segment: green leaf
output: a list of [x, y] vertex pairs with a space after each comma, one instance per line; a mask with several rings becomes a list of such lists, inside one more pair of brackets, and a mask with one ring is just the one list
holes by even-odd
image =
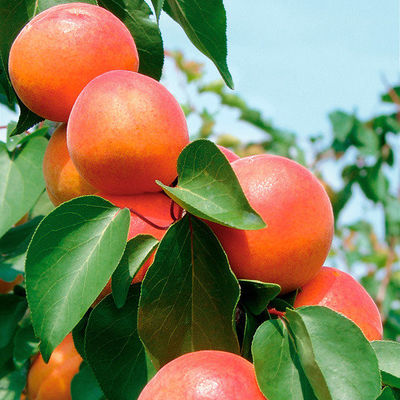
[[26, 311], [27, 305], [25, 298], [12, 294], [2, 294], [0, 297], [0, 324], [1, 328], [0, 333], [0, 349], [8, 345], [12, 339], [16, 329], [18, 323], [21, 319]]
[[393, 98], [392, 100], [393, 95], [396, 96], [400, 96], [400, 86], [395, 86], [390, 90], [394, 92], [392, 96], [388, 93], [386, 93], [380, 97], [383, 102], [385, 102], [393, 103]]
[[367, 167], [363, 168], [357, 180], [360, 186], [366, 197], [375, 202], [383, 202], [387, 199], [388, 195], [389, 185], [389, 181], [385, 175], [382, 166], [380, 162], [377, 162], [373, 167]]
[[309, 383], [302, 369], [295, 351], [289, 337], [288, 331], [281, 320], [268, 320], [259, 327], [254, 337], [252, 347], [252, 351], [257, 380], [261, 390], [266, 397], [270, 400], [317, 400]]
[[26, 318], [23, 325], [19, 327], [14, 337], [14, 348], [13, 359], [15, 364], [17, 368], [21, 368], [30, 358], [30, 357], [39, 352], [39, 339], [35, 336], [32, 324], [30, 318]]
[[222, 0], [202, 0], [201, 2], [194, 0], [166, 0], [164, 3], [164, 10], [181, 26], [192, 43], [204, 54], [213, 61], [227, 85], [233, 90], [233, 83], [231, 75], [228, 69], [227, 62], [226, 14]]
[[241, 345], [241, 355], [245, 358], [252, 362], [251, 346], [252, 344], [254, 335], [259, 325], [259, 324], [255, 316], [249, 312], [245, 312], [245, 323], [242, 342]]
[[48, 140], [38, 137], [29, 141], [15, 159], [11, 159], [3, 143], [0, 143], [0, 238], [20, 219], [28, 212], [35, 203], [45, 186], [42, 170], [42, 162]]
[[206, 349], [213, 349], [239, 353], [238, 341], [233, 323], [235, 311], [239, 296], [239, 285], [229, 266], [225, 253], [211, 230], [206, 224], [190, 215], [186, 216], [171, 226], [160, 243], [153, 263], [150, 267], [142, 283], [142, 290], [139, 309], [139, 333], [156, 366], [163, 365], [184, 353]]
[[124, 305], [128, 291], [133, 279], [142, 266], [153, 252], [158, 244], [158, 240], [150, 235], [139, 234], [128, 241], [123, 255], [117, 268], [113, 274], [112, 279], [112, 294], [116, 305], [119, 309]]
[[62, 204], [42, 220], [35, 233], [28, 249], [26, 261], [26, 283], [28, 300], [32, 315], [32, 320], [36, 335], [41, 339], [41, 350], [44, 360], [48, 360], [53, 350], [74, 327], [80, 320], [106, 284], [117, 266], [125, 248], [130, 219], [128, 209], [121, 210], [102, 198], [94, 196], [83, 196]]
[[14, 130], [17, 125], [13, 122], [8, 125], [7, 130], [7, 143], [6, 141], [7, 150], [10, 152], [14, 151], [17, 147], [36, 137], [45, 136], [49, 130], [48, 126], [37, 129], [32, 132], [24, 132], [18, 135], [10, 136]]
[[161, 13], [162, 7], [163, 9], [164, 0], [152, 0], [153, 8], [154, 6], [155, 14], [158, 22]]
[[93, 309], [91, 307], [85, 314], [79, 322], [72, 331], [72, 335], [74, 343], [74, 345], [76, 349], [83, 359], [86, 359], [86, 356], [84, 347], [85, 335], [86, 329], [90, 314]]
[[329, 114], [329, 118], [333, 128], [334, 138], [341, 142], [345, 142], [351, 134], [356, 120], [354, 115], [346, 113], [342, 111], [336, 111]]
[[121, 309], [117, 309], [110, 294], [98, 304], [90, 315], [85, 337], [85, 350], [88, 361], [107, 398], [111, 399], [126, 400], [136, 399], [148, 381], [148, 375], [146, 364], [145, 350], [138, 334], [137, 327], [137, 317], [140, 292], [140, 285], [136, 284], [130, 288], [126, 303]]
[[315, 393], [319, 400], [353, 399], [374, 400], [379, 395], [381, 386], [379, 370], [376, 356], [370, 344], [361, 331], [354, 323], [345, 317], [325, 307], [311, 306], [309, 307], [302, 307], [296, 310], [287, 310], [286, 315], [299, 357], [300, 362], [309, 381]]
[[138, 50], [140, 62], [139, 65], [139, 72], [152, 77], [158, 81], [161, 77], [162, 70], [164, 59], [164, 53], [163, 44], [160, 31], [157, 23], [150, 18], [152, 14], [150, 7], [142, 0], [129, 0], [129, 2], [125, 0], [98, 0], [99, 4], [106, 8], [122, 20], [130, 31], [135, 41]]
[[379, 400], [396, 400], [396, 398], [393, 392], [390, 387], [385, 387], [382, 391], [378, 398], [376, 399]]
[[249, 311], [255, 315], [258, 315], [265, 311], [270, 301], [274, 299], [280, 292], [281, 289], [279, 285], [271, 283], [266, 283], [258, 281], [252, 280], [243, 280], [239, 280], [241, 288], [241, 296], [240, 300], [246, 307]]
[[28, 369], [28, 364], [22, 368], [12, 371], [8, 375], [4, 376], [0, 379], [0, 398], [3, 400], [18, 400], [21, 398], [21, 394], [26, 384], [27, 375]]
[[380, 150], [380, 145], [379, 138], [376, 132], [372, 129], [360, 123], [356, 127], [353, 132], [353, 139], [354, 143], [359, 150], [361, 154], [368, 156], [369, 155], [377, 155]]
[[13, 137], [13, 136], [21, 134], [34, 126], [40, 122], [44, 120], [44, 118], [37, 115], [31, 111], [24, 105], [20, 99], [18, 99], [18, 104], [20, 109], [20, 113], [19, 117], [18, 122], [15, 128], [10, 132], [9, 137]]
[[250, 206], [242, 190], [235, 174], [226, 158], [214, 143], [201, 139], [190, 143], [180, 154], [177, 167], [179, 180], [177, 187], [169, 187], [157, 182], [174, 201], [195, 216], [227, 226], [239, 229], [259, 229], [266, 226], [260, 217]]
[[83, 362], [78, 373], [73, 377], [71, 384], [71, 394], [72, 400], [106, 400], [105, 396], [94, 375], [93, 371], [87, 363]]
[[383, 384], [391, 386], [400, 389], [400, 342], [389, 341], [385, 340], [386, 341], [373, 341], [371, 344], [377, 356], [379, 365], [379, 369], [381, 370], [382, 380]]
[[388, 196], [384, 202], [385, 222], [386, 235], [389, 237], [400, 237], [400, 199], [393, 196]]

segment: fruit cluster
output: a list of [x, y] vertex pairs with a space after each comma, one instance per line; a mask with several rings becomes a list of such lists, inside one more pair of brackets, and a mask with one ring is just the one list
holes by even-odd
[[[19, 34], [12, 46], [9, 61], [9, 74], [16, 92], [26, 106], [42, 117], [62, 123], [51, 136], [44, 159], [43, 170], [49, 199], [56, 205], [82, 195], [97, 194], [119, 207], [132, 210], [128, 239], [145, 232], [161, 240], [165, 231], [158, 228], [171, 225], [175, 220], [170, 199], [163, 194], [155, 180], [171, 185], [177, 177], [177, 158], [189, 141], [185, 117], [177, 101], [160, 83], [138, 72], [139, 60], [134, 40], [126, 27], [113, 14], [100, 7], [78, 2], [52, 7], [32, 19]], [[227, 255], [231, 268], [238, 278], [279, 284], [283, 294], [299, 289], [294, 306], [323, 305], [343, 314], [355, 322], [369, 340], [382, 339], [382, 325], [377, 308], [365, 290], [349, 274], [323, 266], [329, 251], [334, 231], [333, 213], [329, 198], [319, 181], [306, 168], [286, 158], [272, 155], [260, 155], [240, 159], [230, 151], [222, 148], [250, 204], [268, 226], [256, 231], [235, 229], [209, 222]], [[239, 356], [219, 351], [202, 351], [184, 355], [163, 367], [143, 390], [140, 399], [185, 399], [192, 398], [223, 399], [264, 398], [257, 385], [252, 364]], [[70, 398], [69, 384], [81, 360], [73, 348], [73, 341], [69, 336], [53, 354], [49, 364], [45, 365], [40, 357], [34, 361], [28, 379], [27, 394], [29, 399]], [[134, 282], [141, 282], [152, 261], [151, 257], [135, 277]], [[53, 375], [59, 380], [60, 391], [50, 379]], [[103, 291], [98, 301], [111, 291], [109, 284]]]

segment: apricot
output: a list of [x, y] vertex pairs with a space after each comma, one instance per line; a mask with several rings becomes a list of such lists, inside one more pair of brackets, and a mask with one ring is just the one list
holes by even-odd
[[26, 393], [29, 400], [71, 400], [71, 391], [70, 387], [72, 379], [79, 370], [82, 359], [76, 350], [73, 341], [72, 334], [68, 334], [65, 338], [56, 348], [53, 352], [48, 363], [44, 362], [41, 354], [35, 359], [28, 373]]
[[54, 132], [47, 146], [43, 161], [43, 173], [49, 198], [55, 206], [79, 196], [92, 194], [96, 193], [96, 189], [89, 184], [84, 178], [82, 178], [76, 169], [68, 153], [66, 135], [66, 124], [61, 124]]
[[232, 151], [224, 146], [218, 145], [218, 147], [226, 157], [230, 163], [234, 161], [239, 159], [240, 157]]
[[135, 43], [129, 31], [121, 21], [110, 12], [101, 7], [83, 3], [72, 3], [54, 6], [42, 12], [33, 18], [21, 31], [12, 45], [9, 58], [9, 72], [12, 84], [18, 96], [27, 107], [44, 118], [56, 121], [67, 122], [70, 112], [75, 101], [82, 89], [95, 77], [105, 72], [118, 69], [125, 70], [137, 71], [139, 62]]
[[11, 291], [16, 285], [20, 284], [23, 280], [23, 276], [22, 274], [18, 274], [16, 278], [13, 281], [9, 282], [0, 279], [0, 294], [5, 294]]
[[88, 84], [79, 96], [72, 110], [67, 129], [67, 145], [72, 160], [81, 175], [101, 192], [120, 195], [128, 195], [160, 191], [160, 187], [155, 182], [156, 178], [166, 184], [171, 184], [177, 176], [176, 162], [180, 152], [189, 142], [186, 120], [180, 106], [170, 92], [154, 79], [137, 73], [125, 71], [112, 71], [97, 77]]
[[[166, 233], [166, 228], [174, 222], [170, 212], [171, 200], [162, 193], [146, 193], [146, 194], [127, 196], [119, 196], [104, 194], [98, 194], [116, 206], [122, 208], [129, 208], [139, 213], [154, 224], [165, 229], [159, 229], [152, 226], [136, 215], [131, 212], [128, 240], [139, 234], [148, 234], [153, 236], [160, 241]], [[137, 273], [132, 282], [133, 283], [141, 282], [143, 279], [147, 270], [154, 260], [154, 254], [152, 254]], [[104, 288], [96, 300], [93, 304], [93, 307], [111, 292], [111, 279]]]
[[284, 294], [304, 285], [313, 278], [321, 268], [327, 256], [333, 236], [333, 216], [331, 204], [323, 187], [310, 171], [299, 164], [284, 157], [263, 154], [239, 159], [231, 164], [234, 171], [250, 204], [261, 216], [268, 226], [260, 230], [239, 230], [212, 223], [211, 226], [226, 252], [232, 269], [238, 278], [250, 279], [279, 284]]
[[375, 303], [363, 286], [347, 273], [334, 268], [327, 267], [323, 267], [319, 273], [309, 282], [301, 288], [294, 303], [294, 307], [298, 307], [310, 305], [315, 305], [324, 306], [342, 314], [353, 321], [362, 331], [368, 340], [381, 340], [383, 333], [382, 322], [379, 311]]
[[254, 368], [250, 362], [238, 355], [221, 351], [205, 350], [186, 354], [175, 359], [161, 368], [145, 387], [137, 400], [163, 400], [167, 399], [180, 400], [242, 400], [246, 399], [257, 400], [266, 400], [257, 384]]

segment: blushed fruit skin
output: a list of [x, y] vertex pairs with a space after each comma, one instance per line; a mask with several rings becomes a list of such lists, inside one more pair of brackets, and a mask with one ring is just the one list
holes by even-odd
[[137, 73], [125, 71], [111, 71], [100, 76], [91, 81], [80, 94], [72, 110], [67, 129], [67, 144], [70, 155], [79, 173], [90, 183], [102, 192], [120, 195], [130, 195], [148, 192], [157, 192], [161, 189], [155, 182], [156, 178], [166, 185], [172, 184], [177, 175], [176, 165], [179, 154], [189, 142], [186, 120], [180, 106], [168, 90], [154, 79]]
[[235, 160], [231, 165], [251, 206], [259, 213], [268, 226], [260, 230], [239, 230], [212, 223], [210, 225], [218, 238], [227, 254], [232, 269], [238, 278], [250, 279], [279, 284], [284, 294], [302, 286], [314, 277], [322, 267], [330, 248], [334, 230], [334, 220], [331, 204], [325, 191], [315, 176], [300, 164], [284, 157], [262, 154]]
[[[171, 199], [170, 199], [162, 193], [148, 193], [139, 195], [125, 196], [116, 196], [99, 193], [98, 195], [109, 201], [116, 206], [122, 208], [130, 208], [138, 212], [157, 225], [161, 227], [167, 227], [174, 222], [170, 214]], [[160, 241], [166, 233], [166, 229], [158, 229], [153, 227], [131, 212], [130, 221], [130, 225], [128, 235], [128, 241], [139, 234], [148, 234], [153, 236]], [[147, 270], [154, 260], [154, 252], [143, 265], [131, 283], [141, 282], [143, 279]], [[109, 281], [92, 306], [96, 305], [106, 296], [111, 292], [111, 281]]]
[[257, 385], [253, 364], [236, 354], [220, 351], [205, 350], [186, 354], [170, 362], [160, 369], [141, 392], [138, 400], [248, 400], [266, 400]]
[[11, 291], [16, 285], [20, 284], [23, 280], [23, 276], [22, 274], [18, 274], [14, 281], [8, 282], [1, 279], [0, 280], [0, 294], [5, 294]]
[[294, 303], [294, 307], [298, 307], [310, 305], [315, 305], [324, 306], [342, 314], [353, 321], [363, 332], [366, 337], [369, 341], [382, 339], [383, 331], [382, 322], [379, 311], [375, 303], [363, 286], [347, 273], [334, 268], [327, 267], [323, 267], [319, 273], [312, 280], [302, 287], [298, 294]]
[[226, 157], [230, 163], [239, 159], [240, 159], [240, 157], [232, 151], [229, 149], [223, 146], [219, 145], [217, 145], [218, 147], [221, 151]]
[[94, 194], [97, 190], [87, 182], [77, 171], [68, 153], [66, 135], [66, 124], [61, 124], [54, 132], [50, 139], [44, 155], [43, 164], [43, 172], [47, 191], [50, 199], [55, 206], [79, 196]]
[[24, 27], [15, 40], [10, 50], [9, 63], [9, 72], [12, 84], [16, 92], [24, 104], [34, 112], [43, 117], [54, 121], [67, 122], [70, 112], [75, 101], [82, 89], [95, 77], [105, 72], [117, 69], [137, 71], [139, 63], [138, 55], [135, 43], [129, 31], [121, 21], [110, 12], [101, 7], [83, 3], [72, 3], [54, 6], [42, 12], [36, 16]]
[[70, 387], [72, 379], [79, 370], [82, 359], [76, 350], [72, 338], [72, 334], [69, 334], [53, 352], [47, 365], [40, 354], [36, 359], [35, 359], [28, 373], [26, 393], [28, 400], [71, 400], [71, 391]]

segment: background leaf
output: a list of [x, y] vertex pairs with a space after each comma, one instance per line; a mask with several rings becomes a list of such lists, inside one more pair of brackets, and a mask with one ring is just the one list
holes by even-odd
[[142, 283], [142, 290], [139, 308], [139, 333], [156, 366], [162, 365], [187, 352], [208, 349], [222, 350], [239, 353], [238, 342], [233, 324], [234, 314], [239, 295], [239, 285], [230, 268], [225, 254], [218, 241], [208, 226], [192, 216], [187, 215], [171, 226], [160, 243], [153, 263], [150, 267]]
[[35, 233], [29, 246], [26, 261], [26, 283], [28, 299], [35, 333], [41, 340], [41, 351], [44, 359], [48, 360], [52, 351], [73, 328], [79, 321], [104, 287], [117, 266], [125, 248], [130, 217], [128, 209], [121, 210], [100, 197], [92, 196], [84, 196], [62, 204], [42, 220]]
[[5, 347], [12, 339], [18, 323], [23, 316], [26, 310], [27, 304], [25, 298], [12, 294], [4, 294], [0, 296], [0, 324], [1, 328], [0, 333], [0, 348]]
[[87, 363], [83, 362], [78, 373], [73, 377], [71, 384], [71, 394], [72, 400], [106, 400], [103, 392], [97, 381], [91, 368]]
[[400, 342], [388, 341], [373, 341], [371, 344], [377, 356], [379, 365], [379, 369], [381, 370], [382, 380], [383, 384], [391, 386], [400, 389]]
[[227, 55], [226, 20], [226, 14], [222, 0], [202, 0], [201, 2], [194, 0], [164, 0], [164, 10], [181, 26], [192, 43], [204, 54], [213, 61], [227, 85], [233, 90], [233, 81], [226, 62]]
[[227, 159], [214, 143], [207, 140], [196, 140], [185, 147], [178, 159], [178, 187], [169, 187], [159, 183], [166, 193], [178, 204], [192, 214], [204, 219], [239, 229], [259, 229], [266, 226], [259, 215], [251, 208]]
[[146, 364], [145, 350], [137, 332], [137, 317], [140, 289], [140, 285], [136, 284], [130, 288], [126, 303], [122, 308], [117, 309], [110, 294], [98, 304], [90, 315], [85, 337], [85, 352], [90, 365], [107, 398], [111, 400], [129, 400], [137, 398], [148, 380], [148, 374]]
[[22, 368], [15, 370], [11, 372], [5, 376], [1, 377], [0, 382], [0, 398], [3, 400], [18, 400], [21, 398], [21, 394], [26, 384], [27, 375], [28, 369], [27, 365]]

